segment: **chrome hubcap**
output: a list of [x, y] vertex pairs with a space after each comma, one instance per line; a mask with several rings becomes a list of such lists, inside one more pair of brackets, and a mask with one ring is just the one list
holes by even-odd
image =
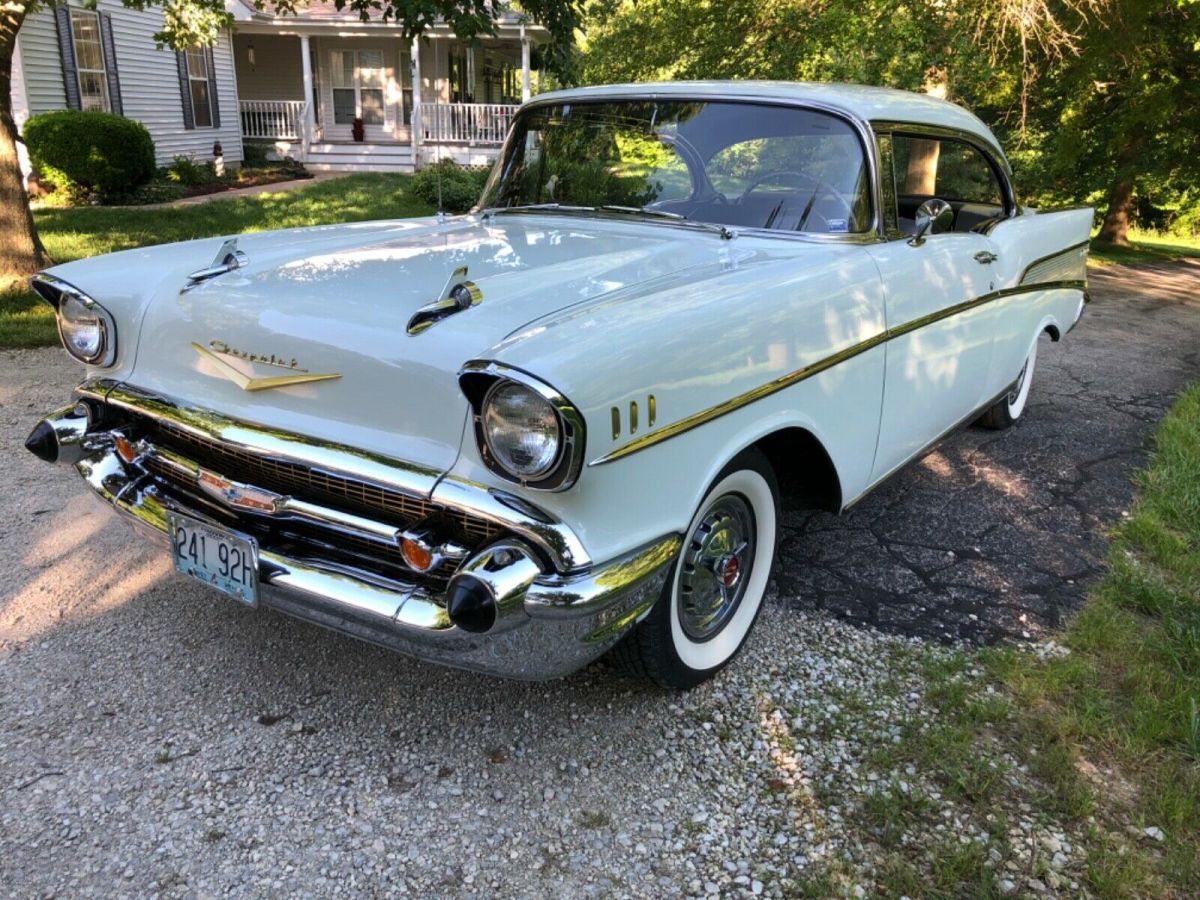
[[698, 642], [708, 640], [720, 632], [733, 616], [745, 592], [755, 552], [755, 529], [753, 513], [747, 501], [739, 495], [731, 494], [719, 498], [710, 505], [689, 538], [685, 551], [680, 579], [678, 613], [681, 627], [689, 638]]

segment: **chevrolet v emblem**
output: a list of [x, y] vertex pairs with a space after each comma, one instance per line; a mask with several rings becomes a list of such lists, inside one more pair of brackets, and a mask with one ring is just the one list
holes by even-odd
[[342, 376], [338, 373], [307, 373], [281, 376], [255, 377], [246, 374], [226, 360], [219, 354], [192, 341], [191, 346], [201, 358], [213, 364], [219, 375], [231, 381], [246, 391], [258, 391], [309, 383], [337, 379]]

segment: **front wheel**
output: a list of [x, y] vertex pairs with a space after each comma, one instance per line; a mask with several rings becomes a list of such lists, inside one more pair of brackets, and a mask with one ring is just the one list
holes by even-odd
[[712, 677], [732, 660], [744, 643], [761, 607], [776, 549], [778, 513], [778, 486], [769, 462], [758, 451], [748, 450], [739, 455], [718, 475], [689, 524], [680, 555], [660, 597], [649, 614], [613, 652], [624, 669], [669, 688], [689, 689]]
[[977, 424], [992, 430], [1003, 430], [1012, 426], [1022, 414], [1027, 403], [1033, 376], [1038, 346], [1038, 337], [1034, 337], [1023, 367], [1016, 380], [1004, 397], [1001, 398], [977, 420]]

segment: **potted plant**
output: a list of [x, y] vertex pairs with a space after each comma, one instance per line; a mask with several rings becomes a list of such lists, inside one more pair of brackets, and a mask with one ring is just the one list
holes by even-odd
[[364, 123], [362, 117], [358, 117], [353, 120], [352, 127], [352, 137], [355, 142], [363, 142], [365, 138]]

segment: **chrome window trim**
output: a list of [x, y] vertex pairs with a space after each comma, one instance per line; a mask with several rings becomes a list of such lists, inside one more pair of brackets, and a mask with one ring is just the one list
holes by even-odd
[[[495, 181], [502, 177], [500, 162], [508, 157], [517, 119], [526, 112], [549, 106], [568, 104], [572, 106], [638, 100], [643, 101], [698, 102], [742, 102], [747, 104], [811, 110], [831, 115], [850, 125], [859, 138], [867, 165], [870, 183], [868, 193], [872, 207], [869, 225], [862, 232], [842, 234], [818, 234], [745, 227], [734, 228], [735, 234], [791, 240], [860, 244], [877, 242], [885, 238], [880, 214], [879, 169], [876, 156], [875, 139], [870, 123], [839, 106], [812, 100], [793, 100], [756, 94], [731, 93], [699, 94], [648, 92], [624, 92], [598, 97], [565, 100], [561, 98], [535, 98], [522, 106], [513, 120], [501, 149], [498, 161], [480, 197], [486, 196]], [[671, 225], [671, 221], [646, 219], [648, 223]], [[483, 208], [477, 204], [470, 212], [481, 215]]]
[[[1021, 213], [1011, 181], [1011, 167], [999, 147], [992, 145], [973, 133], [958, 129], [920, 123], [883, 120], [872, 120], [871, 125], [877, 141], [886, 135], [890, 138], [897, 134], [907, 137], [957, 141], [969, 145], [981, 153], [992, 170], [1000, 186], [1004, 213], [998, 220], [1004, 221], [1015, 217]], [[892, 186], [892, 202], [898, 216], [898, 192], [895, 186], [895, 175], [890, 142], [888, 146]], [[897, 240], [907, 238], [899, 231], [897, 219], [896, 229], [882, 234], [884, 240]]]
[[202, 437], [219, 440], [245, 452], [283, 459], [402, 493], [460, 512], [496, 523], [524, 537], [538, 548], [558, 572], [577, 572], [591, 566], [591, 560], [578, 536], [567, 526], [529, 501], [508, 498], [504, 493], [473, 482], [444, 474], [440, 470], [330, 442], [229, 418], [218, 413], [189, 406], [175, 400], [108, 378], [93, 378], [76, 387], [76, 396], [96, 403], [93, 413], [102, 415], [104, 406], [167, 422]]
[[[460, 387], [471, 405], [473, 428], [480, 455], [487, 467], [505, 480], [531, 489], [558, 492], [568, 489], [575, 483], [582, 468], [586, 445], [586, 422], [578, 408], [552, 386], [523, 370], [491, 360], [471, 360], [460, 369], [458, 376]], [[559, 421], [562, 445], [555, 463], [547, 473], [537, 478], [524, 479], [513, 475], [497, 463], [487, 446], [482, 423], [482, 407], [487, 396], [498, 381], [510, 381], [531, 389], [551, 404]]]

